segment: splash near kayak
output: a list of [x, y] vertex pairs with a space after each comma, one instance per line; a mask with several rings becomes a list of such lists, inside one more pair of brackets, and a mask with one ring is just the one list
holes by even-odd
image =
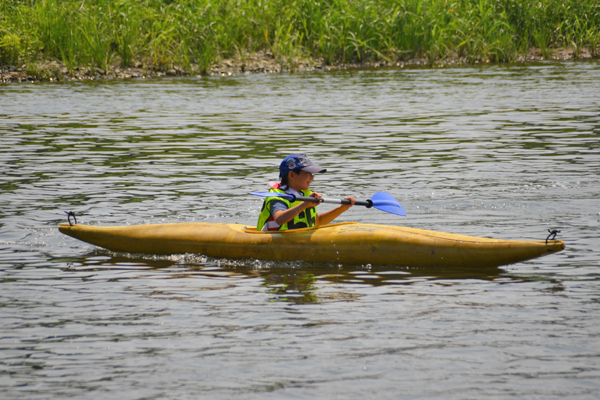
[[516, 263], [561, 251], [565, 248], [564, 242], [554, 238], [538, 241], [500, 240], [397, 226], [349, 222], [281, 232], [261, 232], [241, 224], [217, 223], [178, 223], [124, 226], [95, 226], [75, 224], [61, 224], [58, 229], [64, 234], [111, 251], [162, 255], [194, 253], [216, 258], [241, 259], [256, 259], [282, 261], [302, 260], [311, 262], [362, 265], [433, 266], [450, 267], [471, 267], [475, 268], [492, 267]]

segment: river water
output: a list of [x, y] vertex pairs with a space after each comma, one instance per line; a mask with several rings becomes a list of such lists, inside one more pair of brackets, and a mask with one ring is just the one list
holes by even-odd
[[[596, 61], [433, 69], [359, 70], [289, 74], [0, 86], [0, 391], [3, 399], [200, 399], [365, 399], [597, 399], [600, 395], [600, 83], [600, 63]], [[79, 224], [116, 225], [198, 221], [255, 224], [262, 201], [248, 193], [265, 190], [270, 180], [276, 180], [279, 161], [290, 152], [304, 152], [329, 171], [316, 177], [311, 188], [329, 197], [352, 195], [363, 200], [378, 191], [388, 191], [405, 206], [407, 218], [355, 206], [337, 221], [374, 222], [496, 238], [545, 240], [549, 229], [558, 229], [567, 249], [554, 255], [500, 268], [479, 270], [362, 266], [220, 260], [189, 254], [165, 257], [108, 252], [58, 233], [57, 224], [67, 221], [65, 211], [76, 212]]]

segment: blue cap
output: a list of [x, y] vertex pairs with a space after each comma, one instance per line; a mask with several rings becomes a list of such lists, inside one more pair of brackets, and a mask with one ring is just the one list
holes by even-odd
[[301, 170], [311, 173], [317, 173], [326, 172], [326, 169], [316, 165], [304, 154], [289, 154], [281, 163], [279, 168], [280, 170], [280, 177], [287, 175], [289, 171], [296, 170], [294, 171]]

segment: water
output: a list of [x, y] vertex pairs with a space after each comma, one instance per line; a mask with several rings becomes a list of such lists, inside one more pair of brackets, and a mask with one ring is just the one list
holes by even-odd
[[[596, 399], [600, 394], [600, 308], [598, 234], [600, 215], [600, 63], [567, 62], [514, 66], [490, 66], [444, 69], [408, 69], [223, 77], [0, 86], [0, 390], [6, 399], [84, 398], [89, 399], [375, 398], [402, 399], [559, 398]], [[79, 223], [103, 225], [201, 221], [255, 224], [262, 201], [247, 194], [265, 190], [268, 180], [277, 180], [277, 165], [286, 154], [302, 151], [329, 171], [317, 177], [311, 188], [331, 197], [352, 195], [362, 200], [383, 189], [393, 194], [409, 212], [406, 218], [356, 206], [338, 220], [383, 223], [497, 238], [541, 240], [554, 228], [568, 247], [561, 253], [501, 268], [479, 270], [331, 265], [221, 260], [191, 254], [166, 257], [112, 253], [61, 235], [55, 227], [66, 220], [65, 210], [77, 213]]]

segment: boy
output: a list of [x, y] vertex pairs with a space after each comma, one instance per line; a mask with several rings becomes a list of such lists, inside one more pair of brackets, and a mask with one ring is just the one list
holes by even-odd
[[[257, 230], [269, 231], [297, 229], [328, 224], [352, 206], [356, 200], [352, 197], [345, 197], [353, 204], [347, 205], [342, 205], [334, 209], [319, 214], [315, 211], [317, 203], [299, 201], [291, 202], [284, 198], [272, 197], [266, 199], [263, 204], [257, 225]], [[314, 178], [313, 174], [327, 172], [324, 168], [314, 165], [305, 154], [290, 154], [279, 164], [281, 183], [272, 184], [270, 192], [293, 194], [299, 196], [321, 198], [321, 194], [310, 191], [310, 185]]]

